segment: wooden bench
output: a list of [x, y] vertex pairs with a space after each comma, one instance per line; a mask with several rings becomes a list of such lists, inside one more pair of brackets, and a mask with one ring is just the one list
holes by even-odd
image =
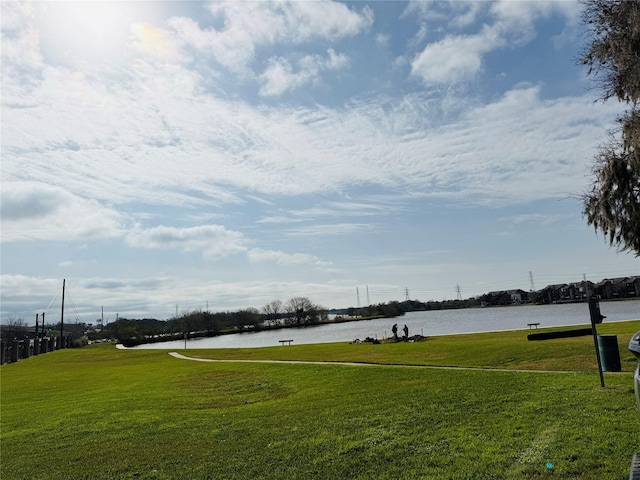
[[285, 342], [287, 342], [289, 346], [293, 340], [291, 339], [289, 340], [279, 340], [279, 341], [284, 347]]
[[536, 330], [540, 324], [541, 323], [529, 323], [527, 324], [530, 330], [531, 329], [535, 326]]

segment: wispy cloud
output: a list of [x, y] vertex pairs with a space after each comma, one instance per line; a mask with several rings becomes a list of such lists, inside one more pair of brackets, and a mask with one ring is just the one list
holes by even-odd
[[[566, 221], [558, 213], [580, 216], [576, 202], [548, 202], [584, 191], [594, 147], [614, 123], [620, 104], [594, 105], [580, 73], [568, 58], [578, 47], [579, 2], [381, 2], [283, 1], [149, 2], [1, 2], [2, 249], [2, 312], [41, 309], [59, 289], [57, 278], [67, 278], [88, 311], [106, 300], [121, 312], [166, 317], [190, 308], [230, 309], [261, 305], [274, 299], [300, 295], [336, 307], [355, 303], [354, 285], [374, 285], [404, 299], [403, 287], [424, 292], [489, 282], [488, 277], [516, 278], [534, 268], [583, 272], [574, 259], [579, 244], [591, 264], [622, 270], [630, 261], [605, 249], [588, 226]], [[563, 237], [562, 247], [550, 249], [544, 240], [551, 233]], [[47, 260], [33, 259], [36, 247]], [[510, 238], [498, 238], [500, 229], [509, 232]]]
[[209, 3], [208, 8], [214, 16], [223, 20], [224, 27], [220, 29], [200, 26], [190, 18], [177, 17], [170, 20], [169, 24], [186, 47], [194, 48], [203, 53], [209, 53], [223, 66], [233, 72], [245, 74], [260, 47], [277, 45], [283, 43], [301, 45], [316, 40], [332, 41], [347, 36], [354, 36], [369, 28], [373, 22], [373, 13], [369, 7], [364, 7], [359, 12], [341, 3], [328, 1], [312, 2], [297, 2], [293, 1], [277, 2], [268, 1], [264, 2], [230, 2]]
[[375, 228], [374, 225], [361, 223], [338, 223], [334, 224], [311, 225], [285, 229], [283, 230], [283, 234], [290, 236], [308, 236], [312, 237], [327, 236], [337, 236], [354, 234], [355, 232], [369, 231]]
[[530, 223], [538, 225], [548, 225], [574, 219], [576, 217], [565, 214], [535, 213], [533, 214], [524, 214], [508, 217], [501, 218], [501, 221], [516, 224], [516, 225]]
[[323, 261], [313, 255], [298, 253], [291, 254], [276, 250], [267, 250], [259, 248], [252, 248], [247, 254], [249, 259], [254, 262], [273, 262], [284, 265], [309, 265], [319, 267], [327, 267], [331, 266], [331, 262]]
[[347, 55], [337, 53], [332, 49], [328, 49], [328, 56], [324, 58], [318, 55], [310, 56], [306, 56], [298, 61], [298, 70], [295, 71], [288, 60], [284, 58], [273, 58], [269, 59], [267, 69], [259, 76], [263, 84], [258, 93], [263, 96], [277, 96], [281, 95], [288, 90], [293, 90], [309, 84], [314, 84], [320, 80], [321, 71], [330, 71], [343, 69], [348, 65], [349, 61]]

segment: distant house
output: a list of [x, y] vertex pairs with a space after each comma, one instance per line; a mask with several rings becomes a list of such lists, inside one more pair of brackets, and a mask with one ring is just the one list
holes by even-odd
[[484, 304], [489, 305], [506, 305], [528, 303], [530, 300], [529, 293], [520, 289], [514, 289], [516, 290], [496, 291], [490, 292], [482, 297]]
[[549, 304], [554, 303], [564, 303], [580, 301], [585, 297], [584, 288], [584, 284], [582, 281], [577, 283], [566, 284], [557, 284], [549, 285], [539, 291], [538, 297], [540, 302]]
[[525, 291], [520, 289], [514, 290], [509, 290], [505, 292], [510, 295], [513, 304], [518, 304], [529, 303], [530, 299], [529, 293]]
[[610, 279], [604, 279], [595, 285], [594, 290], [596, 295], [603, 299], [609, 299], [635, 297], [640, 295], [640, 276], [635, 276], [631, 277], [621, 277]]

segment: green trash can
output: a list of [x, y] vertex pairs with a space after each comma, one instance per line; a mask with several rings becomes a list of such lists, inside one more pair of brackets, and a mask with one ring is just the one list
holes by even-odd
[[597, 342], [603, 371], [612, 372], [621, 372], [621, 363], [617, 339], [617, 335], [597, 335]]

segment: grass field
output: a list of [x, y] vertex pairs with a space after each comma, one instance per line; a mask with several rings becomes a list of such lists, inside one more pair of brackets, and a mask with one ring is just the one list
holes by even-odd
[[[631, 373], [636, 361], [626, 349], [630, 336], [640, 328], [640, 321], [602, 324], [598, 331], [617, 334], [624, 373], [605, 373], [607, 388], [600, 389], [592, 337], [526, 342], [526, 331], [435, 337], [424, 342], [375, 345], [326, 344], [227, 350], [183, 350], [179, 353], [194, 357], [226, 359], [337, 361], [380, 363], [386, 366], [364, 366], [216, 362], [210, 363], [178, 360], [162, 350], [118, 350], [110, 344], [54, 352], [0, 367], [0, 477], [4, 479], [340, 479], [402, 479], [406, 478], [473, 479], [561, 478], [566, 479], [628, 479], [631, 456], [640, 449], [640, 413], [635, 408]], [[402, 365], [456, 366], [470, 369], [408, 368]], [[542, 374], [535, 370], [558, 370]]]

